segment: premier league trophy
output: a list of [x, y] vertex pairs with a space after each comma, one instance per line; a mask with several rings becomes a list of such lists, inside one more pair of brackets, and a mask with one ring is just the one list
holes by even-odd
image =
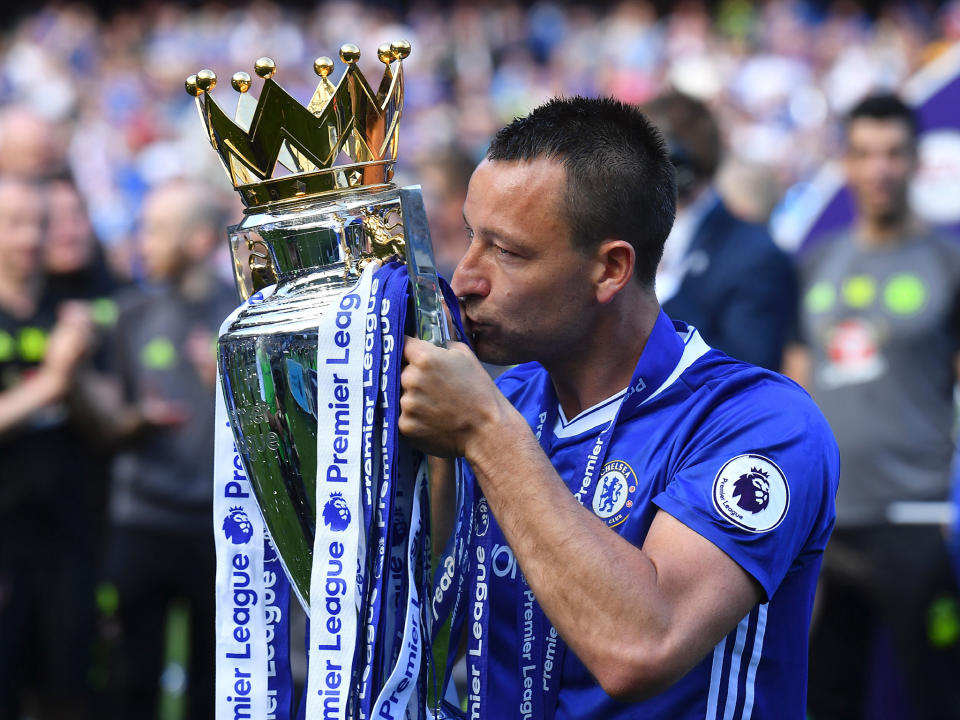
[[[231, 78], [240, 99], [233, 119], [211, 97], [217, 75], [205, 69], [187, 78], [186, 89], [196, 100], [208, 136], [246, 207], [244, 221], [229, 229], [238, 289], [245, 302], [222, 326], [218, 353], [223, 402], [219, 408], [215, 521], [218, 546], [218, 624], [217, 713], [218, 717], [281, 717], [290, 710], [289, 687], [284, 686], [286, 638], [283, 573], [273, 571], [278, 561], [311, 620], [308, 654], [307, 718], [426, 718], [429, 633], [426, 606], [430, 571], [425, 465], [403, 442], [395, 428], [399, 387], [400, 345], [406, 325], [437, 345], [446, 342], [447, 331], [420, 190], [392, 185], [403, 99], [403, 62], [411, 48], [404, 40], [377, 48], [385, 72], [375, 92], [358, 69], [359, 48], [347, 43], [339, 51], [346, 70], [336, 87], [329, 81], [335, 62], [323, 56], [313, 64], [320, 81], [308, 105], [302, 106], [273, 79], [277, 67], [269, 57], [257, 60], [254, 71], [263, 81], [258, 100], [250, 96], [251, 76], [240, 71]], [[414, 316], [406, 323], [408, 299]]]

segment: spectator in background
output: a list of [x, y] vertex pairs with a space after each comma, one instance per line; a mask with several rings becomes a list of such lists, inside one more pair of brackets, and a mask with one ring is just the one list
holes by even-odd
[[107, 336], [116, 320], [117, 308], [114, 297], [119, 285], [107, 266], [100, 243], [94, 235], [85, 204], [69, 174], [63, 174], [43, 183], [41, 187], [46, 203], [46, 224], [42, 256], [44, 301], [55, 308], [65, 302], [82, 301], [88, 305], [95, 330], [87, 364], [80, 372], [75, 383], [77, 431], [87, 440], [77, 447], [73, 457], [74, 480], [83, 487], [83, 506], [75, 509], [87, 513], [89, 555], [85, 571], [91, 581], [99, 576], [103, 549], [102, 544], [105, 525], [110, 459], [108, 439], [95, 412], [89, 412], [97, 404], [102, 374], [108, 373]]
[[104, 574], [117, 587], [119, 640], [112, 672], [116, 718], [155, 718], [163, 656], [165, 619], [170, 605], [178, 597], [187, 603], [190, 615], [190, 646], [187, 719], [206, 720], [213, 716], [213, 649], [215, 556], [211, 537], [215, 364], [214, 344], [220, 323], [237, 304], [235, 292], [220, 281], [206, 260], [222, 232], [221, 209], [204, 187], [178, 180], [150, 192], [144, 205], [139, 245], [149, 287], [129, 290], [121, 299], [113, 346], [114, 372], [122, 384], [121, 411], [111, 414], [118, 422], [112, 431], [122, 444], [115, 459], [110, 502], [110, 525]]
[[11, 105], [0, 111], [0, 173], [27, 179], [43, 180], [66, 169], [66, 133], [63, 128], [25, 105]]
[[43, 207], [40, 191], [33, 183], [7, 177], [0, 179], [0, 408], [0, 717], [15, 719], [28, 711], [40, 720], [87, 717], [86, 673], [89, 666], [93, 603], [89, 515], [84, 510], [87, 490], [81, 469], [76, 464], [84, 442], [70, 426], [73, 380], [91, 343], [91, 322], [85, 307], [70, 302], [58, 308], [42, 300], [40, 292]]
[[764, 228], [732, 216], [712, 184], [720, 160], [721, 144], [718, 126], [703, 102], [678, 93], [668, 93], [651, 102], [644, 110], [665, 135], [677, 173], [678, 213], [655, 278], [658, 299], [667, 313], [696, 327], [709, 344], [735, 358], [778, 371], [795, 314], [796, 286], [791, 261], [773, 242]]
[[95, 235], [82, 198], [73, 180], [67, 173], [46, 182], [43, 188], [47, 206], [47, 224], [43, 255], [44, 277], [44, 291], [56, 302], [67, 299], [80, 299], [93, 302], [94, 318], [98, 324], [109, 326], [115, 321], [116, 307], [112, 299], [120, 284], [107, 266], [102, 249]]
[[784, 370], [808, 388], [833, 428], [841, 451], [841, 480], [837, 500], [837, 524], [825, 557], [821, 581], [822, 614], [811, 639], [810, 708], [815, 720], [862, 717], [872, 637], [878, 624], [888, 628], [907, 679], [916, 718], [960, 718], [960, 649], [955, 642], [939, 648], [932, 645], [926, 623], [935, 597], [956, 593], [939, 525], [891, 524], [891, 505], [901, 501], [946, 501], [952, 448], [953, 397], [960, 326], [960, 246], [928, 230], [911, 214], [907, 186], [917, 164], [915, 119], [905, 104], [891, 94], [866, 98], [852, 110], [846, 124], [846, 173], [859, 212], [855, 226], [817, 248], [802, 263], [801, 345], [791, 349]]
[[450, 279], [467, 246], [464, 229], [463, 208], [468, 183], [476, 165], [475, 161], [465, 153], [451, 149], [441, 153], [428, 156], [417, 163], [417, 177], [423, 189], [437, 268], [441, 275]]

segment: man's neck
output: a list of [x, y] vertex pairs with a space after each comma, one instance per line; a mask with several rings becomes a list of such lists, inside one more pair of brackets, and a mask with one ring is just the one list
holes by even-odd
[[10, 273], [5, 275], [0, 275], [0, 307], [12, 315], [21, 318], [26, 318], [32, 315], [36, 309], [37, 295], [37, 285], [28, 278], [22, 278], [14, 274]]
[[626, 297], [616, 298], [619, 307], [611, 309], [591, 325], [591, 332], [579, 345], [583, 351], [544, 364], [552, 380], [557, 397], [566, 417], [573, 418], [585, 409], [597, 404], [628, 386], [637, 363], [651, 333], [659, 313], [659, 306], [653, 294], [637, 293], [641, 299], [635, 300]]
[[171, 281], [172, 286], [180, 296], [186, 300], [195, 302], [201, 301], [207, 297], [214, 280], [206, 265], [202, 263], [196, 263], [184, 269], [182, 273]]
[[876, 248], [894, 247], [901, 244], [916, 233], [919, 229], [919, 222], [910, 212], [904, 212], [895, 216], [887, 217], [873, 217], [861, 216], [856, 225], [856, 237], [864, 246]]

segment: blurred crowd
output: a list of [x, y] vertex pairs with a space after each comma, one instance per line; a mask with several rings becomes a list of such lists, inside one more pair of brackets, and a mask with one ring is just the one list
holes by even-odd
[[[382, 4], [324, 2], [311, 9], [290, 9], [262, 1], [245, 7], [154, 3], [101, 16], [83, 4], [54, 4], [24, 14], [0, 39], [0, 448], [0, 666], [18, 671], [0, 673], [0, 717], [83, 718], [90, 707], [101, 717], [151, 717], [156, 706], [167, 604], [172, 597], [187, 598], [191, 610], [190, 717], [211, 717], [208, 665], [213, 589], [208, 483], [212, 453], [213, 347], [217, 326], [236, 299], [223, 226], [239, 220], [242, 209], [203, 131], [183, 80], [205, 66], [223, 79], [213, 94], [226, 109], [235, 103], [227, 78], [266, 54], [277, 62], [276, 80], [305, 102], [317, 84], [312, 61], [350, 41], [362, 46], [360, 66], [372, 80], [380, 73], [375, 46], [401, 38], [411, 41], [397, 181], [422, 183], [440, 266], [449, 275], [464, 247], [461, 208], [469, 175], [498, 127], [556, 94], [610, 95], [644, 106], [661, 125], [687, 126], [683, 111], [716, 118], [717, 149], [708, 169], [699, 166], [682, 204], [688, 234], [719, 198], [728, 228], [769, 255], [779, 274], [763, 277], [776, 292], [793, 294], [773, 321], [777, 340], [760, 349], [752, 336], [730, 354], [770, 350], [749, 360], [775, 368], [791, 335], [799, 296], [788, 264], [762, 229], [796, 184], [845, 151], [843, 118], [867, 93], [898, 90], [917, 69], [960, 40], [960, 3], [884, 3], [868, 15], [857, 2], [679, 2], [665, 13], [648, 1], [613, 3], [407, 3], [402, 13]], [[677, 281], [667, 305], [690, 270], [675, 236], [657, 284]], [[694, 103], [691, 110], [657, 103], [676, 91]], [[669, 309], [708, 333], [709, 320], [691, 316], [696, 309]], [[164, 566], [159, 557], [191, 558]]]
[[[225, 80], [236, 70], [251, 72], [255, 58], [266, 54], [278, 62], [277, 80], [305, 102], [316, 85], [311, 63], [319, 55], [335, 56], [342, 42], [362, 45], [361, 67], [377, 78], [376, 45], [400, 38], [410, 39], [414, 50], [405, 65], [408, 80], [401, 140], [400, 180], [428, 178], [434, 164], [443, 164], [440, 173], [457, 173], [456, 155], [478, 160], [491, 134], [504, 123], [554, 94], [611, 95], [642, 104], [669, 86], [701, 99], [717, 113], [729, 150], [721, 184], [736, 209], [764, 221], [790, 185], [811, 175], [839, 146], [836, 122], [868, 89], [893, 89], [960, 36], [960, 4], [886, 3], [871, 17], [855, 2], [814, 3], [786, 0], [756, 3], [740, 0], [678, 2], [664, 15], [652, 3], [639, 0], [616, 3], [452, 3], [409, 2], [401, 15], [385, 3], [323, 2], [308, 10], [293, 10], [266, 2], [237, 7], [214, 3], [188, 9], [176, 4], [152, 3], [102, 19], [83, 4], [56, 4], [29, 14], [0, 40], [0, 103], [24, 105], [42, 117], [4, 145], [4, 163], [48, 167], [64, 159], [78, 182], [98, 236], [124, 276], [138, 273], [128, 245], [146, 189], [171, 176], [189, 175], [223, 188], [222, 172], [197, 125], [192, 99], [182, 91], [185, 76], [209, 66], [224, 80], [214, 92], [225, 108], [233, 107], [235, 93]], [[444, 184], [431, 190], [443, 204]], [[7, 159], [14, 144], [22, 157]]]

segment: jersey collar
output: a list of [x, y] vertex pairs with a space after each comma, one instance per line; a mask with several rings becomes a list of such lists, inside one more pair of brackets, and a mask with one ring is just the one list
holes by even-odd
[[[689, 365], [708, 349], [694, 329], [681, 323], [675, 324], [661, 309], [636, 367], [630, 386], [582, 412], [568, 422], [563, 415], [562, 409], [558, 409], [554, 432], [556, 438], [569, 438], [608, 424], [614, 420], [622, 402], [629, 404], [624, 409], [626, 415], [632, 415], [636, 409], [661, 393], [675, 381]], [[691, 346], [695, 338], [698, 342]]]

